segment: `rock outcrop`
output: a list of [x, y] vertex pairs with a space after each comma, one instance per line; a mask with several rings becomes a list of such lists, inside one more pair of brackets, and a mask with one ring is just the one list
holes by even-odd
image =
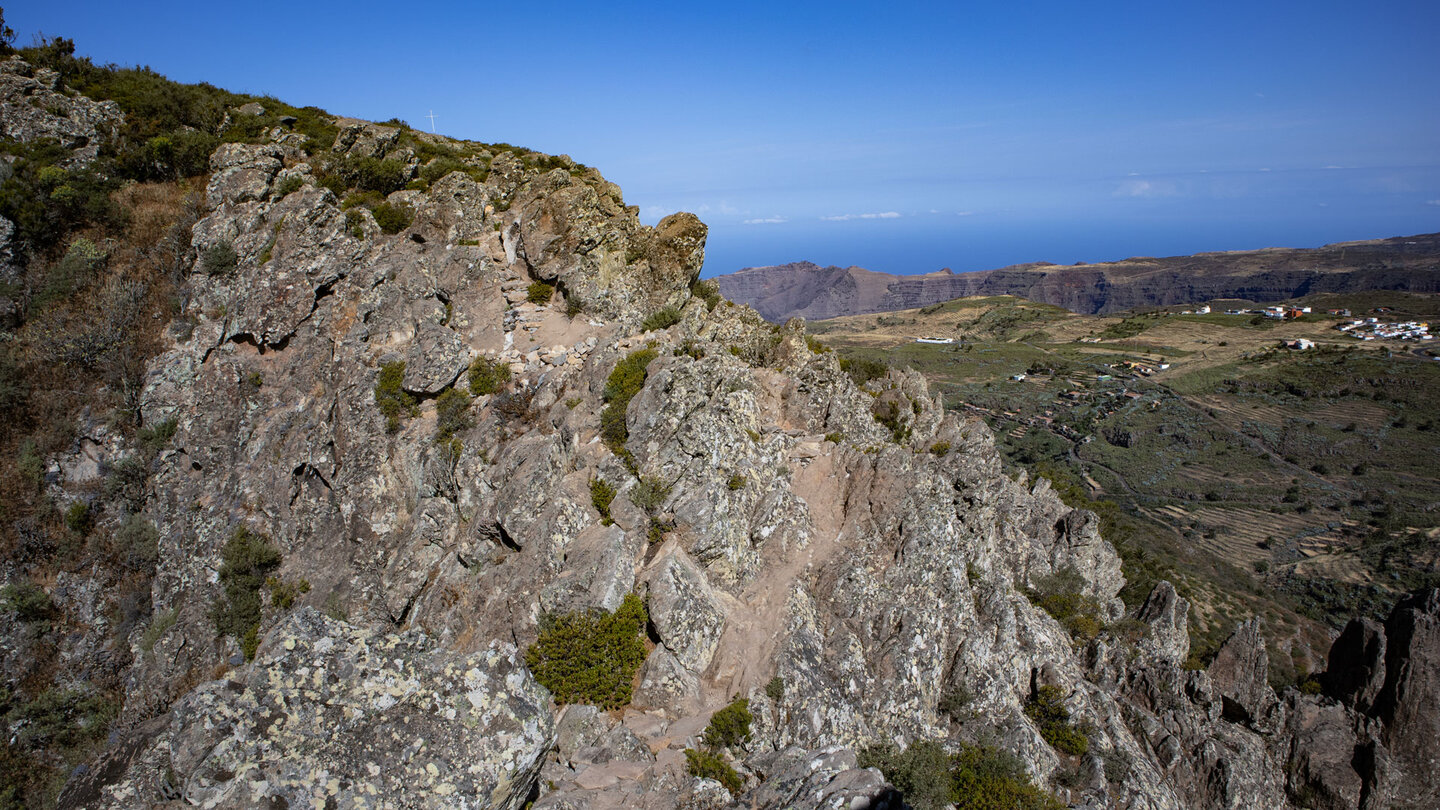
[[[1440, 781], [1423, 747], [1435, 734], [1436, 595], [1406, 601], [1387, 625], [1346, 631], [1324, 695], [1274, 694], [1257, 624], [1243, 624], [1206, 671], [1185, 670], [1187, 603], [1166, 583], [1125, 623], [1120, 562], [1091, 514], [1067, 507], [1045, 481], [1007, 475], [986, 425], [946, 409], [920, 373], [895, 371], [858, 388], [833, 355], [810, 349], [800, 321], [773, 328], [749, 307], [711, 304], [691, 291], [704, 258], [705, 225], [683, 213], [648, 229], [600, 174], [558, 157], [538, 164], [498, 150], [483, 181], [462, 170], [389, 196], [415, 216], [393, 235], [319, 183], [293, 132], [263, 144], [226, 144], [214, 153], [181, 320], [147, 370], [140, 409], [145, 424], [174, 426], [142, 501], [159, 533], [150, 625], [131, 628], [123, 716], [105, 753], [70, 778], [64, 807], [201, 806], [693, 807], [900, 807], [901, 797], [858, 756], [869, 745], [993, 745], [1019, 756], [1027, 776], [1076, 807], [1281, 807], [1319, 801], [1397, 807]], [[648, 654], [624, 709], [555, 705], [522, 661], [553, 614], [616, 608], [633, 591], [648, 601]], [[224, 549], [238, 537], [267, 537], [274, 546], [254, 636], [216, 635], [233, 574]], [[731, 788], [687, 773], [685, 750], [698, 748], [713, 713], [740, 697], [749, 701], [750, 734], [718, 754], [736, 774]], [[1077, 638], [1028, 595], [1063, 572], [1109, 630]], [[390, 127], [342, 121], [337, 153], [392, 160], [413, 174], [421, 160]], [[610, 375], [626, 357], [646, 365], [637, 389], [620, 409]], [[96, 474], [77, 457], [63, 486], [96, 486]], [[469, 396], [467, 368], [508, 370]]]

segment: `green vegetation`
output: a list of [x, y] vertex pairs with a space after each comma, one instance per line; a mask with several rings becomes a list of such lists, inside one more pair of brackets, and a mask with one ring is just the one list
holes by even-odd
[[973, 698], [969, 689], [962, 685], [957, 684], [944, 689], [937, 704], [937, 709], [942, 713], [957, 721], [964, 719], [966, 711]]
[[670, 494], [672, 489], [671, 485], [658, 477], [648, 476], [642, 476], [633, 487], [629, 494], [630, 500], [636, 506], [652, 516], [658, 511]]
[[697, 280], [691, 287], [691, 295], [705, 301], [708, 311], [713, 312], [722, 299], [719, 289], [718, 283], [712, 280]]
[[871, 358], [862, 357], [842, 356], [839, 361], [841, 370], [847, 373], [857, 385], [863, 385], [875, 379], [882, 377], [888, 372], [889, 368], [884, 362]]
[[471, 398], [463, 389], [451, 387], [442, 392], [436, 399], [436, 431], [435, 438], [437, 442], [450, 442], [459, 433], [469, 429], [474, 425], [470, 414]]
[[1133, 337], [1138, 335], [1154, 324], [1155, 316], [1126, 318], [1116, 323], [1109, 325], [1097, 335], [1103, 339], [1123, 339]]
[[238, 261], [238, 256], [231, 242], [227, 240], [221, 240], [208, 247], [201, 255], [201, 267], [206, 274], [213, 276], [228, 276], [235, 271]]
[[785, 689], [784, 680], [780, 676], [776, 676], [766, 683], [765, 690], [766, 695], [772, 702], [777, 704], [783, 699]]
[[684, 752], [686, 760], [686, 771], [694, 777], [710, 779], [718, 782], [733, 795], [739, 794], [743, 789], [743, 781], [733, 767], [727, 763], [721, 755], [710, 751], [687, 749]]
[[266, 578], [265, 585], [270, 590], [272, 603], [275, 607], [285, 610], [291, 609], [298, 598], [311, 590], [310, 583], [303, 578], [294, 582], [282, 580], [276, 577], [272, 576]]
[[646, 657], [643, 633], [648, 614], [639, 596], [632, 593], [626, 596], [619, 608], [612, 613], [596, 610], [542, 617], [539, 638], [526, 651], [526, 662], [538, 681], [548, 689], [559, 703], [589, 703], [604, 709], [620, 708], [630, 702], [633, 676]]
[[951, 449], [950, 443], [945, 441], [942, 441], [932, 444], [928, 451], [935, 456], [943, 457], [949, 453]]
[[549, 303], [554, 293], [555, 289], [553, 285], [540, 281], [532, 281], [527, 290], [527, 301], [532, 304], [543, 305]]
[[679, 322], [681, 318], [679, 310], [673, 307], [665, 307], [647, 316], [641, 324], [641, 331], [646, 332], [668, 328]]
[[233, 533], [223, 548], [219, 580], [224, 592], [224, 598], [212, 607], [212, 618], [220, 636], [233, 636], [239, 643], [247, 661], [253, 659], [259, 643], [258, 632], [261, 620], [261, 589], [266, 583], [270, 573], [279, 567], [282, 561], [281, 553], [268, 536], [256, 533], [243, 526]]
[[483, 356], [479, 356], [470, 365], [467, 373], [470, 393], [474, 396], [489, 395], [501, 390], [511, 377], [511, 371], [509, 365], [501, 362], [491, 360]]
[[752, 716], [748, 708], [748, 699], [740, 698], [714, 713], [702, 736], [702, 742], [712, 750], [739, 746], [749, 738], [751, 728]]
[[13, 610], [20, 622], [37, 622], [51, 618], [55, 612], [55, 606], [47, 592], [28, 581], [4, 586], [0, 591], [0, 603], [6, 610]]
[[748, 482], [745, 476], [739, 473], [735, 473], [730, 476], [727, 482], [727, 487], [730, 491], [734, 491], [742, 489], [746, 487]]
[[374, 206], [371, 210], [377, 224], [385, 234], [396, 234], [408, 227], [413, 222], [414, 212], [410, 206], [402, 203], [393, 204], [389, 202], [383, 202]]
[[948, 754], [937, 743], [921, 741], [902, 751], [888, 745], [870, 747], [861, 752], [860, 767], [875, 767], [903, 794], [906, 805], [921, 810], [941, 810], [951, 805], [961, 810], [1063, 810], [1064, 805], [1052, 795], [1033, 785], [1023, 764], [1014, 756], [989, 746], [961, 744], [958, 753]]
[[400, 429], [403, 417], [419, 415], [418, 404], [412, 395], [403, 390], [402, 386], [406, 364], [402, 360], [382, 365], [374, 394], [376, 403], [386, 420], [386, 429], [388, 433], [395, 433]]
[[630, 401], [645, 384], [648, 364], [659, 355], [653, 348], [636, 350], [619, 361], [608, 377], [602, 396], [607, 404], [602, 410], [600, 421], [602, 438], [611, 451], [624, 458], [630, 457], [624, 443], [628, 440], [627, 412]]
[[607, 526], [613, 523], [610, 513], [610, 507], [617, 493], [614, 487], [600, 477], [592, 477], [589, 486], [593, 504], [600, 515], [602, 524]]
[[1072, 566], [1034, 580], [1034, 587], [1025, 591], [1030, 600], [1058, 620], [1076, 640], [1083, 642], [1093, 640], [1103, 628], [1100, 617], [1100, 605], [1097, 600], [1083, 593], [1085, 582]]
[[1071, 723], [1069, 713], [1063, 704], [1063, 694], [1059, 687], [1046, 685], [1038, 688], [1025, 707], [1025, 712], [1037, 725], [1044, 740], [1060, 753], [1081, 756], [1088, 751], [1089, 743], [1084, 730]]

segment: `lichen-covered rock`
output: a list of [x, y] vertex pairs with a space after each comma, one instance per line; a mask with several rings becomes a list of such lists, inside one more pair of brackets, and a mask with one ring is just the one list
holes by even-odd
[[114, 101], [96, 102], [84, 96], [67, 94], [59, 90], [59, 74], [47, 68], [32, 66], [18, 54], [0, 62], [0, 138], [25, 143], [47, 139], [70, 151], [72, 155], [61, 164], [70, 167], [84, 165], [94, 160], [106, 139], [114, 136], [123, 122], [123, 113]]
[[545, 753], [556, 740], [546, 692], [533, 680], [514, 647], [498, 643], [471, 655], [446, 654], [420, 633], [375, 634], [327, 618], [312, 609], [300, 609], [268, 635], [255, 663], [191, 692], [171, 709], [168, 723], [135, 753], [122, 779], [92, 788], [88, 798], [78, 783], [71, 785], [71, 802], [82, 806], [126, 808], [151, 805], [170, 798], [208, 807], [299, 806], [377, 807], [399, 796], [425, 797], [426, 806], [517, 809], [524, 804]]

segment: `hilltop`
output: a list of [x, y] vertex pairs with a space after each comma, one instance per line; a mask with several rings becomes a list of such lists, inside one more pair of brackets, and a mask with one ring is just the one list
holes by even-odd
[[1340, 293], [1373, 290], [1440, 292], [1440, 233], [1334, 244], [1312, 249], [1271, 248], [1262, 250], [1206, 253], [1165, 258], [1135, 257], [1113, 262], [1064, 266], [1040, 262], [959, 274], [948, 271], [912, 276], [886, 274], [859, 268], [821, 267], [808, 262], [745, 269], [714, 277], [725, 297], [754, 307], [765, 319], [779, 323], [796, 316], [816, 320], [916, 308], [963, 297], [1011, 295], [1085, 314], [1108, 314], [1138, 308], [1202, 303], [1215, 299], [1245, 299], [1261, 302], [1279, 301], [1320, 292]]

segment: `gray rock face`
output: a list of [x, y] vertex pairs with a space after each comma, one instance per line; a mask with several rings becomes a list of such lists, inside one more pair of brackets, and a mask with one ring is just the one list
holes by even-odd
[[46, 68], [35, 68], [18, 55], [0, 62], [0, 137], [24, 143], [42, 139], [53, 140], [73, 153], [65, 165], [72, 166], [82, 165], [94, 160], [103, 140], [114, 135], [123, 119], [119, 106], [112, 101], [96, 102], [83, 96], [71, 95], [58, 91], [59, 74]]
[[146, 745], [134, 750], [122, 777], [102, 786], [71, 783], [69, 801], [83, 806], [125, 808], [154, 805], [170, 798], [207, 807], [304, 806], [366, 806], [384, 796], [426, 796], [426, 806], [517, 809], [523, 805], [544, 754], [556, 743], [546, 692], [531, 678], [514, 647], [497, 643], [475, 654], [459, 655], [438, 650], [422, 633], [380, 635], [329, 619], [311, 609], [302, 609], [273, 630], [255, 662], [228, 679], [201, 685], [177, 703]]

